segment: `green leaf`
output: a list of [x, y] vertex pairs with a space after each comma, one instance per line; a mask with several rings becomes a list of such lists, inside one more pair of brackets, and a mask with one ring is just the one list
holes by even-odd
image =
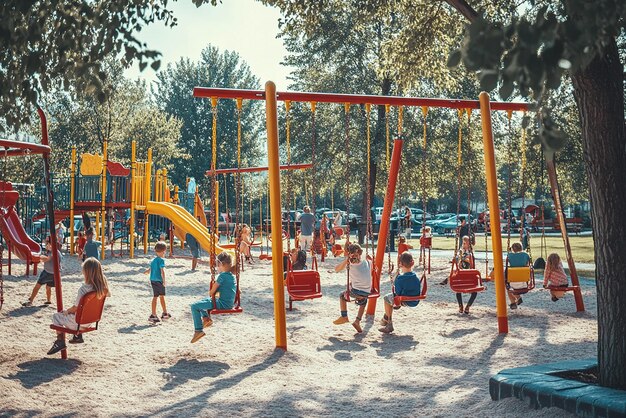
[[452, 52], [449, 56], [447, 62], [447, 66], [450, 68], [456, 67], [460, 64], [461, 58], [461, 51], [457, 49], [457, 50], [452, 51]]
[[507, 82], [503, 82], [499, 90], [499, 94], [500, 96], [503, 100], [507, 100], [512, 94], [514, 89], [514, 85], [512, 81], [505, 81]]
[[483, 70], [480, 74], [480, 86], [482, 90], [486, 91], [490, 91], [496, 88], [498, 81], [498, 72], [494, 70]]

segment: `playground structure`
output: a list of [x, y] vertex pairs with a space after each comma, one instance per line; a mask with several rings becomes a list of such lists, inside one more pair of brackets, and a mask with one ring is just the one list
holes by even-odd
[[[396, 106], [400, 109], [404, 106], [422, 107], [423, 111], [429, 107], [441, 107], [467, 111], [468, 115], [475, 109], [480, 109], [481, 115], [488, 203], [489, 208], [500, 208], [497, 185], [497, 176], [491, 118], [491, 111], [527, 111], [528, 105], [524, 103], [507, 103], [491, 102], [487, 93], [481, 93], [479, 101], [471, 100], [459, 100], [414, 98], [295, 92], [276, 92], [274, 82], [267, 82], [264, 91], [195, 87], [193, 97], [210, 98], [215, 112], [218, 99], [255, 100], [266, 100], [266, 119], [268, 139], [268, 159], [270, 191], [271, 222], [276, 225], [281, 224], [281, 189], [278, 144], [278, 122], [277, 101], [293, 102], [291, 101], [310, 102], [313, 108], [319, 102], [343, 104], [347, 115], [351, 105], [373, 105]], [[283, 253], [281, 231], [276, 228], [272, 228], [273, 254], [274, 301], [276, 346], [283, 349], [287, 347], [284, 299], [283, 294], [283, 266], [281, 261]], [[399, 131], [399, 136], [394, 141], [390, 164], [388, 182], [379, 234], [378, 242], [386, 242], [389, 236], [390, 228], [389, 221], [393, 205], [397, 179], [404, 140]], [[577, 310], [584, 310], [578, 279], [570, 248], [558, 191], [554, 161], [548, 161], [548, 171], [553, 194], [571, 275]], [[496, 308], [498, 320], [498, 329], [500, 333], [508, 333], [508, 326], [506, 296], [503, 261], [501, 257], [494, 257], [494, 274], [496, 290]], [[373, 289], [379, 289], [385, 250], [385, 245], [377, 245], [373, 269]], [[502, 249], [500, 220], [496, 216], [493, 221], [492, 246], [494, 254], [502, 254]], [[376, 306], [376, 298], [370, 298], [367, 313], [373, 316]]]
[[[70, 253], [74, 254], [74, 246], [76, 229], [74, 223], [75, 216], [85, 213], [93, 213], [95, 217], [94, 233], [104, 241], [107, 237], [112, 246], [114, 242], [127, 240], [130, 258], [135, 256], [137, 230], [142, 233], [144, 255], [148, 250], [150, 234], [151, 223], [161, 228], [156, 234], [158, 239], [159, 231], [167, 236], [170, 229], [184, 245], [186, 233], [193, 235], [207, 252], [212, 245], [206, 229], [206, 215], [196, 187], [193, 191], [180, 191], [177, 185], [171, 193], [166, 169], [153, 170], [152, 150], [148, 149], [146, 161], [138, 161], [136, 157], [136, 143], [132, 143], [131, 168], [124, 167], [121, 163], [109, 160], [107, 156], [108, 142], [104, 141], [102, 155], [86, 153], [78, 156], [76, 147], [72, 147], [71, 164], [69, 175], [53, 177], [53, 187], [55, 194], [54, 210], [57, 220], [70, 218], [69, 243]], [[21, 258], [26, 259], [26, 253], [21, 246], [12, 245], [9, 249], [15, 248]], [[19, 234], [21, 244], [29, 242], [26, 234]], [[106, 258], [106, 248], [105, 244], [101, 248], [101, 259]], [[47, 215], [47, 211], [41, 211], [36, 218], [42, 218]], [[222, 249], [217, 247], [218, 253]]]

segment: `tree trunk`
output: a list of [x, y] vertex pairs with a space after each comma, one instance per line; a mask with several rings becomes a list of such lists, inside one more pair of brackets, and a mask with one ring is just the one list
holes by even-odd
[[595, 251], [598, 321], [598, 357], [601, 385], [626, 390], [626, 258], [624, 254], [626, 247], [626, 134], [624, 115], [623, 66], [620, 61], [616, 42], [614, 38], [602, 54], [598, 56], [584, 69], [571, 75], [582, 129], [584, 155], [589, 184], [592, 213], [592, 222]]

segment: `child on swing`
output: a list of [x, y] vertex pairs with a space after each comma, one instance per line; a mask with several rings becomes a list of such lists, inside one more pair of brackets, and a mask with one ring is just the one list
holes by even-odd
[[[507, 256], [508, 260], [508, 265], [511, 267], [527, 267], [530, 263], [530, 256], [523, 249], [522, 243], [516, 242], [511, 245], [512, 252], [509, 252]], [[523, 301], [521, 296], [514, 293], [514, 290], [519, 289], [524, 289], [528, 287], [527, 283], [515, 282], [510, 284], [511, 290], [507, 291], [510, 302], [510, 309], [516, 309]]]
[[312, 252], [315, 254], [323, 255], [325, 258], [326, 254], [326, 250], [327, 251], [321, 237], [321, 233], [318, 229], [314, 233], [314, 237], [312, 247]]
[[[405, 252], [399, 258], [398, 264], [400, 268], [401, 274], [396, 277], [394, 281], [394, 291], [384, 296], [384, 303], [385, 313], [381, 322], [382, 328], [378, 328], [380, 332], [388, 334], [394, 331], [392, 320], [393, 309], [400, 309], [400, 306], [394, 306], [394, 296], [419, 296], [421, 293], [421, 284], [419, 278], [412, 270], [414, 263], [413, 257], [409, 252]], [[414, 307], [418, 305], [419, 301], [404, 301], [401, 306]]]
[[338, 243], [337, 242], [337, 235], [334, 229], [330, 232], [330, 239], [328, 244], [330, 245], [330, 250], [334, 257], [338, 257], [343, 255], [344, 253], [344, 249], [342, 245]]
[[351, 296], [355, 299], [355, 303], [359, 306], [356, 319], [352, 324], [359, 334], [363, 331], [360, 324], [368, 299], [371, 289], [372, 282], [370, 261], [366, 260], [362, 260], [363, 251], [359, 244], [354, 243], [347, 245], [346, 251], [348, 255], [340, 264], [335, 267], [335, 271], [339, 272], [347, 268], [349, 263], [349, 289], [340, 294], [340, 310], [341, 316], [333, 322], [336, 325], [344, 324], [349, 322], [347, 307], [347, 302]]
[[413, 246], [409, 245], [406, 241], [406, 237], [404, 235], [400, 235], [398, 239], [398, 250], [397, 265], [400, 265], [400, 258], [403, 253], [407, 252], [411, 249], [413, 249]]
[[544, 288], [550, 288], [551, 298], [554, 303], [564, 296], [564, 291], [556, 289], [560, 287], [564, 288], [568, 287], [568, 279], [563, 267], [560, 257], [557, 253], [553, 253], [548, 256], [544, 273]]
[[[98, 299], [110, 296], [108, 283], [103, 273], [101, 265], [97, 259], [90, 257], [83, 262], [82, 269], [84, 278], [84, 282], [79, 289], [74, 305], [65, 311], [55, 313], [52, 320], [53, 324], [62, 327], [72, 329], [76, 329], [78, 325], [75, 320], [75, 314], [82, 298], [86, 294], [95, 291]], [[66, 348], [65, 335], [62, 331], [57, 331], [57, 338], [52, 347], [46, 354], [50, 355], [54, 354]], [[82, 334], [76, 334], [69, 343], [84, 343]], [[81, 326], [86, 328], [91, 326], [91, 324], [81, 324]]]
[[[194, 334], [190, 343], [194, 343], [206, 335], [203, 331], [203, 328], [210, 327], [213, 323], [210, 314], [211, 309], [233, 309], [237, 291], [236, 284], [236, 279], [233, 273], [234, 269], [232, 265], [232, 260], [231, 255], [226, 252], [222, 252], [217, 257], [217, 266], [219, 273], [216, 280], [212, 284], [209, 291], [209, 297], [200, 300], [191, 304], [191, 310], [194, 326]], [[215, 307], [212, 303], [215, 296]]]
[[[470, 237], [466, 235], [462, 237], [462, 244], [457, 257], [456, 260], [459, 264], [459, 269], [470, 269], [474, 268], [473, 257], [470, 241]], [[464, 308], [462, 297], [462, 293], [456, 293], [456, 296], [459, 308], [459, 313], [470, 314], [470, 309], [475, 300], [477, 296], [477, 292], [472, 292], [469, 299], [467, 303]]]

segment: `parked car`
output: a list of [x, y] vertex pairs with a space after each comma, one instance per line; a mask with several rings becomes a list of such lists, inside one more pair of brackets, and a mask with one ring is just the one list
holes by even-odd
[[[456, 215], [449, 218], [438, 223], [434, 228], [434, 232], [441, 234], [446, 234], [455, 233], [456, 229], [460, 224], [460, 221], [457, 220]], [[469, 221], [472, 225], [472, 228], [475, 232], [476, 228], [476, 222], [471, 214]], [[460, 214], [459, 218], [463, 216], [467, 218], [467, 214]]]
[[455, 216], [455, 214], [453, 213], [441, 213], [434, 215], [431, 219], [426, 221], [426, 225], [429, 226], [434, 229], [434, 227], [443, 221], [450, 219], [450, 218]]

